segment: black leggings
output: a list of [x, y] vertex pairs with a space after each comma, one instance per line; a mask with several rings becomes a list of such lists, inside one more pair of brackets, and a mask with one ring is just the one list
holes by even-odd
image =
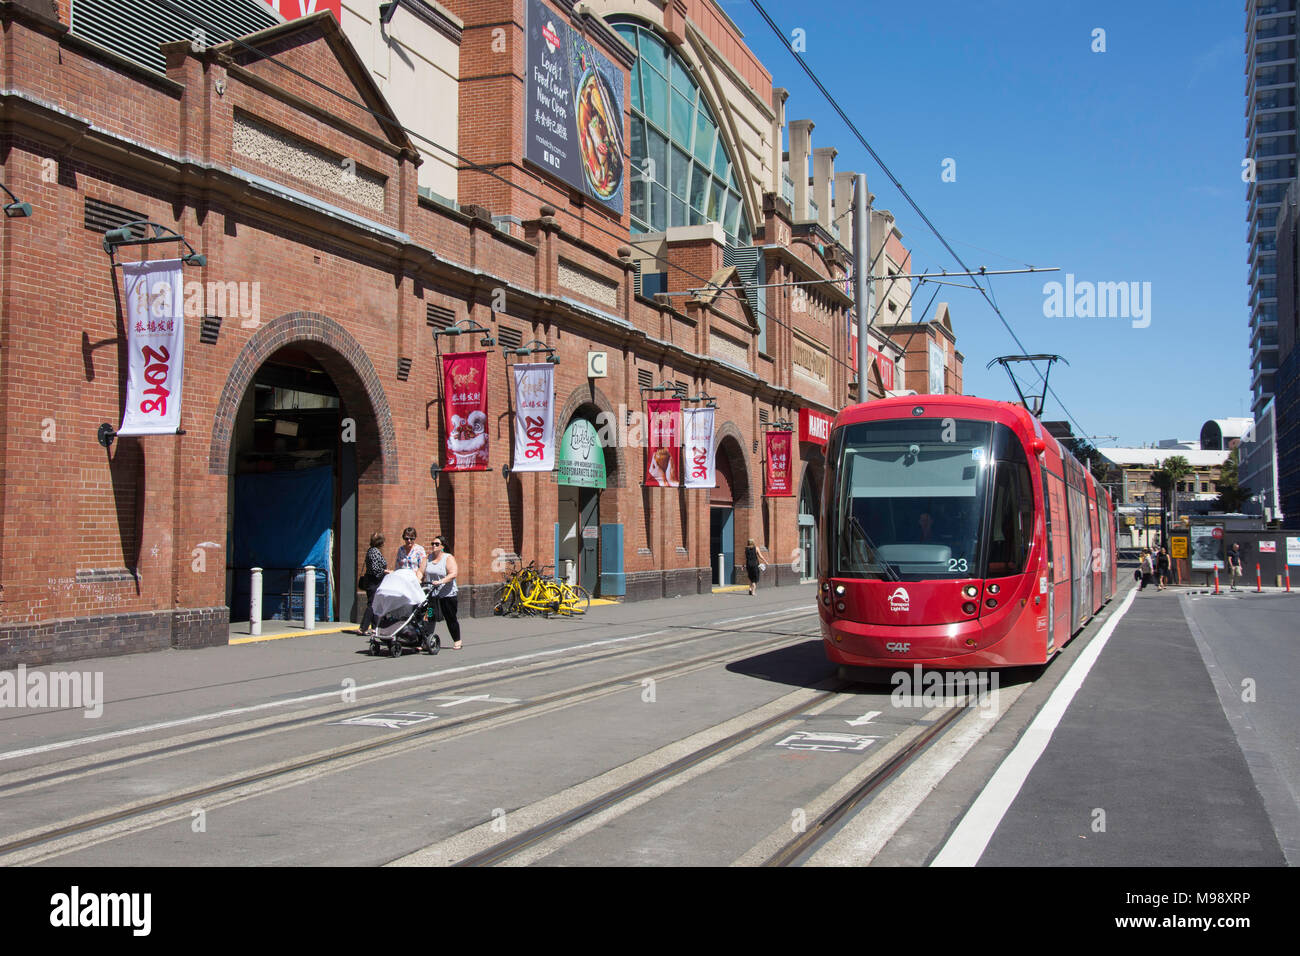
[[376, 623], [372, 608], [378, 585], [365, 589], [367, 600], [367, 606], [360, 625], [360, 629], [364, 631]]
[[446, 623], [448, 632], [453, 642], [460, 642], [460, 629], [457, 617], [457, 596], [437, 598], [439, 607], [443, 619]]

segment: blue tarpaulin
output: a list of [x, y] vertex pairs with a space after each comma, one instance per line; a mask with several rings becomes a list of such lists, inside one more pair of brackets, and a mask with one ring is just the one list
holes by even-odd
[[[231, 563], [235, 572], [232, 619], [248, 619], [250, 579], [249, 568], [263, 567], [263, 619], [289, 617], [286, 597], [295, 574], [301, 579], [298, 569], [310, 565], [318, 569], [318, 609], [323, 596], [325, 614], [317, 613], [318, 620], [329, 620], [333, 602], [332, 558], [333, 468], [327, 466], [313, 469], [236, 475]], [[301, 594], [294, 615], [300, 615]]]

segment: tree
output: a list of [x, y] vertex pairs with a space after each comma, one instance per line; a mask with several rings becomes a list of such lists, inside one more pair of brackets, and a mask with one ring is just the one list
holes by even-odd
[[1061, 444], [1077, 459], [1089, 469], [1098, 483], [1104, 484], [1108, 477], [1110, 463], [1092, 443], [1085, 438], [1072, 436], [1061, 440]]
[[1162, 491], [1162, 496], [1168, 493], [1171, 506], [1171, 519], [1175, 524], [1177, 520], [1177, 500], [1178, 486], [1186, 475], [1192, 473], [1193, 469], [1185, 456], [1175, 455], [1166, 459], [1162, 468], [1154, 472], [1152, 476], [1152, 483]]
[[1215, 507], [1225, 512], [1239, 512], [1244, 504], [1251, 498], [1251, 489], [1239, 485], [1239, 448], [1234, 448], [1222, 468], [1220, 477], [1217, 483], [1219, 494]]

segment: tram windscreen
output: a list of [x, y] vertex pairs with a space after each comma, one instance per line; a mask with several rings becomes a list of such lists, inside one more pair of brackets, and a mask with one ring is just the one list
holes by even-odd
[[902, 580], [979, 577], [981, 572], [981, 525], [989, 483], [991, 422], [947, 419], [868, 422], [846, 426], [839, 446], [836, 473], [836, 524], [831, 549], [835, 576]]

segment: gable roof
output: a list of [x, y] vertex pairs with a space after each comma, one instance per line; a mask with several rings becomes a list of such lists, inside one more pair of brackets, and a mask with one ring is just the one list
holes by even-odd
[[[284, 51], [296, 39], [303, 43], [322, 37], [329, 46], [346, 78], [352, 83], [357, 95], [349, 96], [346, 90], [340, 91], [351, 100], [359, 100], [366, 109], [378, 115], [370, 117], [390, 142], [401, 148], [418, 151], [350, 41], [330, 12], [322, 11], [312, 15], [272, 26], [234, 41], [225, 42], [213, 48], [247, 70], [270, 58], [283, 63]], [[277, 84], [288, 88], [295, 84], [315, 86], [314, 80], [330, 85], [327, 78], [315, 77], [304, 79], [287, 70], [278, 70]], [[342, 99], [336, 99], [337, 105], [345, 110], [356, 109]], [[275, 46], [276, 52], [258, 56], [257, 52]]]

